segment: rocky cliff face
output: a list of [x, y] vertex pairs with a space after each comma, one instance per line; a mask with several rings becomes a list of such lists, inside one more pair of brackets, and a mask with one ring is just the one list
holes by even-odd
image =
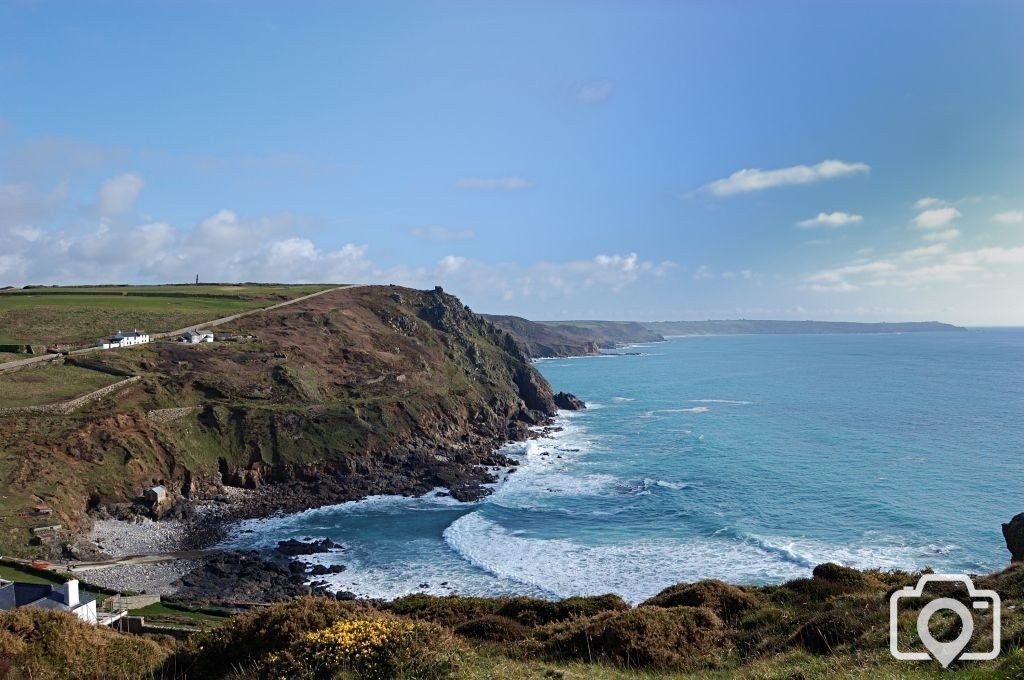
[[36, 462], [6, 465], [4, 484], [29, 498], [48, 489], [47, 500], [71, 526], [81, 525], [86, 507], [132, 501], [150, 484], [166, 484], [175, 495], [194, 498], [215, 496], [223, 485], [268, 489], [262, 511], [307, 507], [380, 493], [418, 493], [445, 485], [460, 499], [478, 498], [494, 467], [512, 463], [494, 452], [496, 445], [528, 436], [530, 426], [544, 422], [557, 411], [551, 389], [515, 339], [439, 289], [423, 292], [384, 285], [339, 291], [282, 309], [247, 317], [226, 330], [249, 340], [192, 346], [166, 342], [132, 350], [88, 355], [108, 369], [140, 375], [142, 379], [115, 398], [99, 401], [71, 419], [41, 416], [0, 420], [4, 460]]

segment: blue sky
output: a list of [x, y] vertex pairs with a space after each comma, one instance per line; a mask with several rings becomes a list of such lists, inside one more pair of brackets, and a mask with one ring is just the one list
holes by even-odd
[[1024, 2], [312, 2], [104, 3], [0, 1], [0, 284], [184, 281], [199, 273], [204, 280], [379, 281], [426, 287], [440, 283], [477, 309], [539, 318], [690, 319], [735, 317], [877, 320], [937, 319], [970, 324], [1024, 324]]

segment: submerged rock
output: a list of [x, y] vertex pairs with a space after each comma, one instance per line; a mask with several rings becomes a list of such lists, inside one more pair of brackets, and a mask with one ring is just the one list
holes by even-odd
[[574, 395], [566, 392], [560, 392], [553, 396], [555, 404], [559, 409], [566, 410], [582, 410], [587, 408], [585, 402]]
[[280, 541], [274, 551], [282, 555], [295, 556], [308, 555], [322, 553], [326, 553], [344, 547], [328, 538], [323, 539], [307, 542], [291, 539]]

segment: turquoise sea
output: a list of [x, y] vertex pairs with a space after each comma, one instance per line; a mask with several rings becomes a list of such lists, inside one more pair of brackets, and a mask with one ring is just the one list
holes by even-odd
[[244, 524], [230, 544], [239, 547], [267, 547], [284, 538], [328, 536], [347, 546], [345, 552], [309, 558], [348, 566], [344, 573], [326, 577], [335, 587], [365, 596], [389, 598], [412, 592], [482, 594], [525, 593], [548, 597], [614, 592], [636, 602], [673, 583], [713, 577], [740, 583], [776, 582], [807, 575], [815, 564], [831, 560], [852, 566], [982, 572], [997, 569], [1009, 562], [999, 525], [1024, 509], [1024, 329], [973, 329], [969, 332], [873, 335], [713, 336], [676, 338], [663, 343], [625, 348], [597, 357], [540, 361], [537, 366], [557, 390], [569, 390], [588, 401], [589, 410], [559, 415], [561, 430], [552, 437], [506, 447], [523, 464], [480, 503], [462, 504], [432, 493], [420, 498], [382, 497]]

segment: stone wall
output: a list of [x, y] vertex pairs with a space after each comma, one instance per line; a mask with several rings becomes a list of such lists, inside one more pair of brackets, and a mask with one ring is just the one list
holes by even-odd
[[16, 407], [0, 409], [0, 417], [33, 414], [56, 415], [64, 415], [72, 413], [88, 403], [118, 391], [128, 385], [142, 380], [139, 376], [133, 376], [71, 400], [50, 404]]

